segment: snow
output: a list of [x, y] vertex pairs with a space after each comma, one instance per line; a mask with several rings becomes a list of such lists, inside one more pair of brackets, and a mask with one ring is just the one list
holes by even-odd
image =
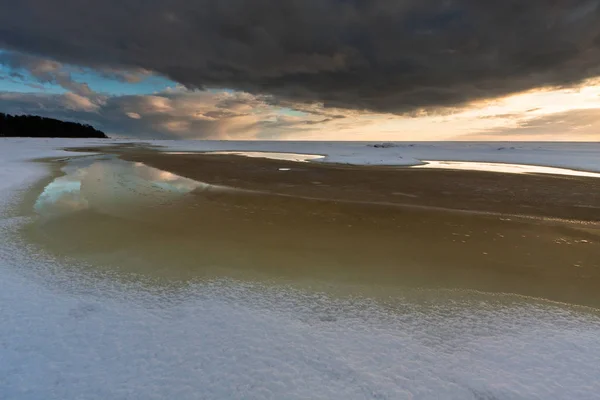
[[[0, 350], [0, 398], [25, 400], [84, 399], [389, 399], [597, 399], [600, 392], [600, 316], [593, 310], [509, 296], [443, 291], [401, 291], [390, 305], [363, 298], [339, 298], [282, 285], [253, 284], [227, 280], [190, 282], [175, 287], [96, 272], [65, 261], [58, 261], [34, 247], [19, 242], [12, 234], [24, 221], [11, 207], [15, 195], [45, 175], [44, 165], [26, 161], [37, 157], [70, 157], [61, 147], [88, 146], [107, 143], [99, 140], [75, 140], [0, 139]], [[366, 145], [323, 144], [318, 151], [352, 160], [351, 153]], [[569, 154], [585, 154], [585, 146], [527, 151], [552, 153], [559, 162]], [[311, 153], [309, 144], [287, 146], [273, 144], [271, 150]], [[464, 157], [485, 154], [481, 149], [462, 153]], [[580, 166], [586, 165], [593, 158], [590, 153]], [[170, 148], [187, 147], [172, 141]], [[397, 151], [396, 147], [376, 151]]]
[[253, 158], [266, 158], [270, 159], [290, 161], [301, 162], [306, 162], [320, 160], [325, 157], [320, 155], [306, 154], [287, 153], [277, 152], [259, 152], [237, 151], [217, 151], [215, 152], [211, 152], [208, 154], [221, 155], [238, 155]]
[[497, 163], [468, 162], [458, 161], [439, 161], [423, 160], [425, 164], [413, 166], [413, 168], [426, 169], [440, 169], [461, 170], [482, 171], [517, 174], [545, 174], [564, 175], [585, 177], [600, 178], [600, 173], [591, 172], [576, 170], [561, 168], [519, 164]]

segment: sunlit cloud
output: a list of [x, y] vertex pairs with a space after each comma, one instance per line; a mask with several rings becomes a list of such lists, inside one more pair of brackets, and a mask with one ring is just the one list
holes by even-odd
[[[174, 85], [154, 93], [139, 95], [115, 95], [94, 92], [86, 82], [77, 81], [72, 73], [75, 67], [36, 57], [2, 52], [0, 60], [12, 73], [30, 77], [31, 82], [46, 83], [50, 82], [61, 87], [64, 93], [28, 93], [0, 92], [0, 106], [4, 112], [35, 114], [89, 123], [112, 135], [145, 138], [329, 140], [599, 140], [597, 117], [600, 107], [600, 80], [592, 79], [571, 87], [542, 88], [499, 98], [475, 101], [462, 106], [441, 108], [434, 110], [417, 110], [403, 115], [327, 106], [318, 102], [295, 102], [268, 95], [259, 95], [226, 89], [194, 90], [181, 85]], [[147, 71], [125, 72], [121, 78], [118, 70], [108, 70], [101, 73], [114, 75], [116, 79], [136, 81], [134, 76], [144, 76]]]

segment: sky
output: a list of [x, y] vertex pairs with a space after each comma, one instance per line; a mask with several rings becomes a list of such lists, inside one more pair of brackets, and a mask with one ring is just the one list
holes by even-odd
[[119, 0], [88, 2], [75, 0], [0, 0], [0, 113], [31, 114], [88, 123], [112, 136], [137, 138], [255, 140], [463, 140], [600, 141], [600, 0], [506, 0], [501, 2], [486, 0]]

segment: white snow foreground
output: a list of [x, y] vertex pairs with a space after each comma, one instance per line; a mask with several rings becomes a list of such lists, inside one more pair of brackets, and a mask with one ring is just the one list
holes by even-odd
[[600, 316], [589, 310], [504, 296], [432, 292], [424, 303], [416, 300], [409, 291], [397, 300], [400, 308], [383, 307], [366, 299], [341, 300], [282, 286], [267, 286], [229, 281], [191, 283], [179, 289], [159, 288], [79, 270], [18, 241], [11, 235], [22, 220], [9, 209], [12, 195], [45, 175], [44, 165], [25, 162], [32, 158], [69, 155], [57, 147], [98, 145], [107, 141], [19, 139], [0, 142], [0, 384], [0, 399], [38, 400], [105, 399], [424, 399], [597, 399], [600, 392]]

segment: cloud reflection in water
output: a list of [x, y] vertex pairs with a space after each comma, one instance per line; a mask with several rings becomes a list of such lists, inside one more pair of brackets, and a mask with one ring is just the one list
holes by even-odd
[[153, 207], [171, 203], [182, 196], [195, 190], [214, 191], [230, 190], [227, 188], [196, 181], [138, 163], [127, 162], [117, 159], [92, 159], [76, 161], [62, 168], [65, 175], [57, 178], [45, 187], [35, 204], [35, 209], [38, 214], [47, 217], [62, 215], [68, 213], [92, 208], [96, 211], [117, 215], [138, 207]]

